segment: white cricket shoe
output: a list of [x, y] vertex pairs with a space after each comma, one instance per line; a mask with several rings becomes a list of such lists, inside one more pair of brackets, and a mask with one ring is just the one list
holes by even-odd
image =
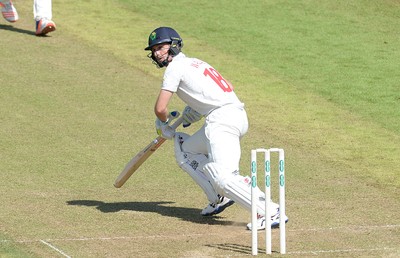
[[16, 22], [19, 18], [16, 8], [14, 6], [10, 0], [10, 1], [0, 2], [1, 11], [4, 18], [6, 20], [9, 22]]
[[36, 21], [36, 36], [43, 36], [52, 31], [56, 30], [56, 26], [54, 22], [48, 19], [44, 18], [43, 18], [38, 21]]
[[234, 202], [234, 201], [226, 197], [220, 197], [220, 202], [217, 204], [212, 203], [208, 204], [208, 206], [201, 211], [201, 215], [204, 216], [209, 216], [221, 213], [225, 209], [235, 203]]
[[[271, 216], [271, 228], [275, 228], [279, 227], [280, 215], [279, 208], [278, 208], [276, 213], [275, 214]], [[258, 215], [257, 218], [257, 230], [262, 230], [266, 228], [265, 217], [263, 216]], [[247, 225], [247, 229], [251, 231], [252, 227], [251, 223], [248, 223]], [[289, 222], [288, 221], [288, 218], [285, 214], [284, 220], [285, 218], [285, 223]]]

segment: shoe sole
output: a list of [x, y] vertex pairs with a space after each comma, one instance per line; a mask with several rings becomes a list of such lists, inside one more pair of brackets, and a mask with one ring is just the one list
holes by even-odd
[[53, 26], [49, 26], [45, 28], [42, 30], [42, 32], [35, 34], [38, 36], [44, 36], [48, 33], [56, 30], [57, 29]]
[[[271, 224], [271, 228], [279, 228], [280, 224], [278, 221], [277, 223], [273, 223]], [[288, 218], [285, 222], [285, 224], [288, 223], [289, 219]]]
[[235, 203], [233, 200], [230, 200], [229, 202], [224, 205], [219, 207], [218, 209], [211, 213], [206, 214], [202, 214], [202, 216], [206, 216], [205, 217], [214, 215], [218, 214], [222, 212], [227, 208]]
[[18, 16], [14, 14], [16, 13], [13, 12], [3, 12], [2, 14], [4, 19], [9, 22], [12, 23], [16, 22], [18, 20]]

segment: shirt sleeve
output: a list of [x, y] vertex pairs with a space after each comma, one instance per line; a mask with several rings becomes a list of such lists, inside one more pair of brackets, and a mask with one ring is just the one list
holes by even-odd
[[180, 67], [179, 62], [171, 62], [166, 69], [165, 74], [164, 72], [163, 82], [161, 88], [161, 89], [170, 91], [171, 92], [177, 92], [180, 83], [182, 78], [183, 67]]

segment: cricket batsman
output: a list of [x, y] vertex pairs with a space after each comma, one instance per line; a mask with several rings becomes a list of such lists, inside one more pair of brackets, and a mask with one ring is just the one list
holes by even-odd
[[[240, 139], [245, 135], [248, 129], [248, 120], [244, 105], [235, 94], [233, 85], [222, 76], [214, 67], [199, 59], [188, 57], [182, 52], [183, 40], [175, 30], [169, 27], [159, 27], [150, 33], [146, 50], [150, 51], [148, 56], [158, 68], [166, 67], [158, 97], [155, 104], [154, 110], [156, 117], [156, 129], [159, 135], [167, 139], [175, 139], [175, 154], [177, 162], [182, 169], [187, 172], [206, 194], [209, 204], [202, 210], [201, 214], [207, 216], [219, 213], [235, 202], [251, 212], [251, 178], [240, 175], [239, 170], [239, 163], [241, 155]], [[184, 133], [176, 133], [168, 124], [174, 118], [169, 111], [168, 105], [174, 93], [187, 105], [182, 114], [183, 120], [183, 127], [187, 127], [194, 123], [204, 119], [204, 125], [196, 132], [190, 136]], [[265, 194], [257, 188], [259, 198], [257, 206], [258, 218], [257, 229], [265, 229]], [[271, 224], [276, 227], [279, 223], [279, 205], [272, 202], [271, 209]], [[250, 230], [252, 226], [250, 222], [246, 227]]]

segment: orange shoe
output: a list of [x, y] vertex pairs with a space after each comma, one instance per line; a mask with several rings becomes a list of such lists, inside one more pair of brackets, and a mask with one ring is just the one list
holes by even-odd
[[0, 2], [1, 11], [4, 18], [6, 20], [9, 22], [16, 22], [19, 18], [17, 11], [10, 0], [5, 2]]
[[48, 19], [44, 18], [43, 18], [38, 21], [36, 21], [36, 36], [43, 36], [50, 32], [54, 31], [56, 30], [56, 26], [54, 22]]

